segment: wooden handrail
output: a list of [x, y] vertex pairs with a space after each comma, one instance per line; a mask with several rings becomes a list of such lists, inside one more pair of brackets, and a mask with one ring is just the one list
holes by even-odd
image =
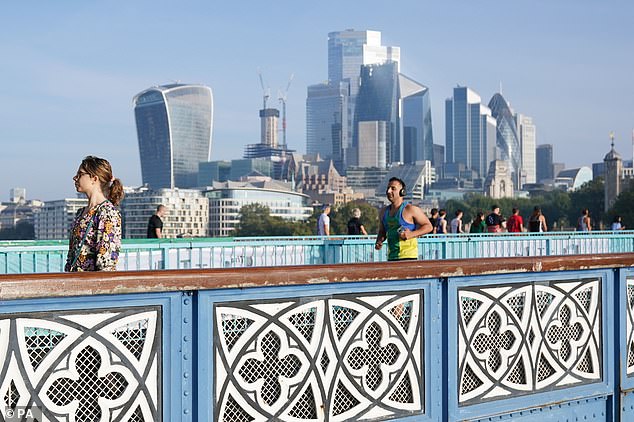
[[304, 285], [343, 282], [381, 281], [513, 273], [627, 267], [634, 266], [634, 253], [619, 254], [581, 255], [450, 260], [426, 261], [412, 261], [300, 266], [241, 268], [233, 269], [211, 269], [66, 273], [0, 275], [0, 300], [8, 300], [28, 298], [80, 296], [89, 295], [138, 293], [274, 286]]

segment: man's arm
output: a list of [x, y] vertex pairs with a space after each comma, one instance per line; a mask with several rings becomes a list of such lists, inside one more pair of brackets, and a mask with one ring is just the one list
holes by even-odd
[[163, 237], [162, 232], [162, 228], [156, 227], [158, 228], [155, 228], [156, 237], [158, 238], [162, 238]]
[[386, 208], [384, 207], [379, 213], [379, 226], [377, 235], [375, 243], [375, 248], [376, 250], [380, 250], [386, 238], [386, 233], [385, 228], [383, 224], [383, 218], [385, 211], [386, 213]]
[[430, 221], [424, 213], [421, 208], [410, 204], [408, 204], [404, 211], [404, 217], [409, 216], [417, 227], [413, 232], [407, 229], [403, 230], [400, 235], [401, 239], [406, 240], [424, 235], [428, 233], [432, 232], [433, 228]]

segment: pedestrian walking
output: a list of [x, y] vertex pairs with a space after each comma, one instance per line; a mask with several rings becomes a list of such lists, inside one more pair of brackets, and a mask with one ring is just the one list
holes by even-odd
[[76, 191], [85, 195], [88, 200], [88, 205], [78, 210], [76, 214], [70, 232], [69, 249], [64, 271], [74, 272], [81, 271], [112, 271], [116, 269], [121, 246], [122, 228], [120, 211], [116, 209], [124, 195], [122, 182], [113, 176], [111, 165], [107, 160], [93, 156], [87, 156], [81, 163], [73, 179]]

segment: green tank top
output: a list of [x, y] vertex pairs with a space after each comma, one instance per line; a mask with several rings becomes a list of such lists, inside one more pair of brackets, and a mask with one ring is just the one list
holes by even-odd
[[402, 214], [404, 208], [406, 204], [404, 202], [396, 212], [394, 216], [390, 216], [390, 212], [391, 206], [385, 210], [384, 219], [384, 224], [386, 232], [388, 248], [388, 261], [404, 259], [418, 259], [418, 243], [417, 238], [412, 238], [408, 240], [402, 240], [398, 231], [401, 226], [415, 231], [415, 225], [404, 220]]

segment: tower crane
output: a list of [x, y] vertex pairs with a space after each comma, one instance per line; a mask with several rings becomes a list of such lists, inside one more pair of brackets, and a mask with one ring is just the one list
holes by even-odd
[[282, 141], [285, 148], [287, 146], [286, 133], [286, 106], [287, 94], [291, 84], [294, 77], [294, 73], [291, 73], [286, 88], [283, 92], [278, 90], [278, 99], [282, 106], [282, 133], [283, 131]]
[[270, 90], [267, 86], [265, 89], [265, 86], [261, 71], [258, 69], [259, 80], [260, 82], [263, 93], [263, 110], [266, 110], [266, 107], [267, 101], [270, 96]]

